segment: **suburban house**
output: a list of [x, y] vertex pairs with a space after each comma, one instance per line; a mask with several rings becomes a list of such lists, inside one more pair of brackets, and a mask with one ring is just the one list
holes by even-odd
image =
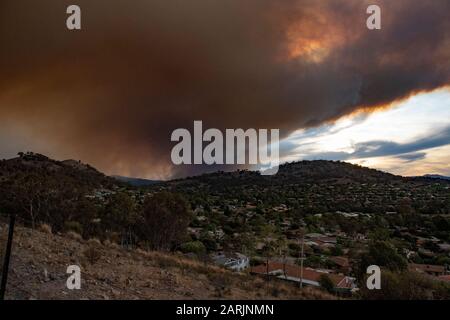
[[336, 246], [337, 242], [337, 241], [336, 237], [322, 236], [324, 237], [319, 237], [314, 240], [318, 243], [320, 247], [327, 248], [331, 248]]
[[326, 275], [332, 281], [337, 292], [349, 293], [356, 288], [356, 279], [354, 278], [339, 274], [334, 274], [309, 268], [303, 268], [303, 273], [300, 266], [270, 261], [268, 265], [264, 264], [253, 267], [250, 269], [250, 273], [258, 275], [267, 275], [280, 279], [299, 283], [301, 282], [305, 285], [320, 287], [320, 277]]
[[317, 233], [311, 233], [305, 235], [305, 244], [307, 244], [313, 247], [328, 248], [336, 247], [337, 241], [336, 237], [328, 236], [323, 234]]
[[439, 276], [445, 275], [446, 271], [444, 266], [437, 265], [419, 264], [409, 264], [408, 266], [409, 270], [421, 273], [426, 273], [426, 274], [438, 277]]
[[228, 254], [222, 253], [220, 253], [212, 257], [213, 261], [218, 265], [225, 267], [234, 271], [236, 271], [240, 272], [249, 267], [249, 263], [250, 261], [248, 257], [244, 255], [239, 253]]
[[450, 283], [450, 275], [441, 275], [443, 276], [439, 276], [438, 279], [442, 281]]
[[337, 267], [337, 270], [342, 273], [345, 274], [349, 273], [351, 269], [350, 265], [349, 260], [347, 257], [339, 256], [334, 256], [329, 258], [329, 260], [333, 262]]
[[439, 243], [441, 244], [437, 244], [439, 248], [440, 251], [445, 252], [450, 252], [450, 244], [448, 243]]

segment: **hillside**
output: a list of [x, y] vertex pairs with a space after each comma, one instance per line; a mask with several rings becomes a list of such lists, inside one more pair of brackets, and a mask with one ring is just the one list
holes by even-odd
[[[180, 193], [187, 199], [192, 210], [200, 210], [215, 207], [219, 212], [233, 208], [235, 212], [245, 211], [247, 207], [255, 207], [267, 223], [274, 219], [266, 214], [283, 205], [296, 226], [307, 215], [338, 212], [358, 212], [372, 214], [382, 214], [401, 211], [405, 204], [416, 212], [422, 214], [450, 214], [450, 181], [420, 177], [414, 178], [407, 178], [343, 162], [327, 161], [302, 161], [282, 165], [277, 175], [271, 176], [263, 176], [253, 171], [219, 172], [138, 187], [117, 180], [106, 176], [90, 166], [74, 160], [56, 161], [42, 155], [31, 153], [26, 153], [17, 158], [0, 161], [0, 212], [16, 212], [31, 225], [41, 222], [50, 223], [53, 229], [58, 232], [74, 228], [85, 237], [97, 236], [100, 229], [111, 228], [111, 217], [108, 211], [112, 210], [111, 206], [116, 202], [138, 210], [147, 196], [163, 190]], [[215, 225], [223, 223], [222, 219], [215, 218]], [[120, 218], [115, 224], [125, 223]], [[93, 221], [100, 222], [97, 226]]]
[[260, 204], [265, 207], [278, 206], [283, 204], [296, 209], [304, 213], [317, 213], [341, 211], [354, 211], [370, 213], [382, 213], [396, 211], [396, 207], [402, 199], [408, 198], [412, 205], [418, 212], [427, 213], [450, 213], [450, 202], [449, 195], [450, 181], [422, 178], [403, 177], [343, 162], [319, 160], [315, 161], [304, 161], [285, 164], [280, 167], [278, 174], [271, 176], [262, 176], [256, 172], [248, 171], [220, 172], [167, 182], [165, 188], [186, 194], [200, 204], [205, 204], [206, 198], [234, 205], [243, 205], [247, 203]]
[[33, 225], [41, 221], [50, 222], [55, 230], [62, 230], [66, 221], [75, 219], [89, 223], [89, 208], [96, 204], [88, 203], [87, 196], [93, 194], [99, 190], [115, 190], [120, 187], [120, 182], [106, 176], [92, 167], [75, 160], [57, 161], [40, 154], [30, 153], [20, 153], [19, 157], [0, 161], [0, 213], [14, 212]]
[[128, 184], [132, 186], [137, 187], [147, 186], [159, 183], [161, 183], [161, 181], [157, 180], [153, 180], [137, 178], [127, 177], [114, 175], [114, 176], [111, 177], [117, 180]]
[[[321, 291], [309, 288], [300, 292], [295, 286], [273, 281], [268, 284], [262, 279], [233, 273], [212, 265], [203, 263], [174, 254], [136, 250], [126, 250], [109, 242], [101, 243], [97, 240], [85, 241], [71, 234], [57, 235], [49, 234], [49, 229], [44, 227], [42, 232], [18, 226], [15, 231], [9, 279], [6, 296], [7, 299], [215, 299], [219, 298], [240, 299], [329, 299], [333, 297]], [[66, 267], [74, 264], [81, 266], [82, 272], [81, 290], [67, 290], [66, 285], [67, 276]], [[4, 247], [6, 228], [5, 223], [0, 223], [0, 248]], [[86, 251], [95, 248], [94, 259]]]
[[[276, 176], [264, 176], [251, 171], [220, 172], [139, 187], [120, 182], [99, 172], [90, 166], [73, 160], [59, 162], [38, 154], [26, 153], [18, 158], [0, 161], [0, 218], [7, 213], [16, 213], [21, 224], [31, 229], [19, 227], [15, 251], [15, 265], [11, 279], [18, 289], [13, 297], [84, 298], [211, 298], [228, 294], [228, 298], [295, 297], [300, 293], [283, 286], [270, 292], [257, 276], [239, 276], [200, 261], [213, 263], [214, 257], [224, 252], [232, 255], [243, 254], [251, 264], [262, 270], [268, 259], [273, 263], [288, 261], [292, 271], [299, 262], [300, 251], [305, 253], [304, 265], [316, 273], [324, 269], [331, 275], [362, 281], [362, 273], [367, 263], [385, 266], [395, 272], [406, 272], [409, 265], [433, 265], [443, 274], [450, 263], [450, 182], [442, 179], [402, 177], [342, 162], [322, 161], [306, 161], [284, 164]], [[65, 279], [65, 265], [79, 262], [86, 272], [86, 291], [62, 294], [61, 281]], [[43, 224], [48, 225], [46, 233], [35, 231]], [[301, 233], [306, 239], [304, 250], [300, 250]], [[419, 292], [433, 292], [434, 284]], [[392, 296], [408, 296], [410, 289]], [[223, 286], [233, 288], [232, 293], [224, 293]], [[34, 278], [29, 283], [23, 279]]]
[[40, 154], [29, 152], [27, 153], [20, 153], [19, 157], [0, 161], [0, 182], [10, 182], [33, 177], [37, 179], [50, 179], [59, 180], [59, 185], [69, 184], [78, 189], [90, 189], [102, 187], [110, 187], [117, 182], [113, 179], [104, 175], [89, 165], [81, 163], [80, 161], [72, 160], [57, 161]]
[[428, 174], [423, 176], [424, 178], [439, 179], [446, 180], [450, 180], [450, 177], [446, 176], [444, 176], [436, 174]]

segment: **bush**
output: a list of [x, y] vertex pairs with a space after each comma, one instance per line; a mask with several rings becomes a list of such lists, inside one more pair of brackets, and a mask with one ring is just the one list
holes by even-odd
[[215, 251], [217, 248], [217, 244], [215, 240], [213, 239], [206, 238], [202, 238], [201, 241], [208, 251]]
[[84, 256], [91, 265], [94, 265], [101, 257], [101, 252], [95, 244], [92, 244], [88, 246], [88, 247], [83, 253]]
[[50, 225], [43, 223], [44, 224], [40, 224], [38, 228], [39, 231], [49, 234], [52, 234], [52, 229]]
[[166, 270], [170, 268], [179, 268], [182, 266], [176, 258], [162, 255], [155, 255], [154, 258], [155, 263], [162, 269]]
[[440, 281], [435, 280], [426, 275], [408, 271], [402, 272], [394, 272], [383, 269], [382, 271], [381, 284], [381, 290], [368, 290], [365, 286], [361, 286], [360, 294], [362, 299], [373, 300], [416, 300], [439, 299], [450, 299], [450, 285]]
[[79, 234], [73, 231], [70, 231], [66, 233], [66, 236], [71, 239], [74, 240], [79, 241], [83, 240], [82, 236]]
[[101, 244], [100, 240], [99, 240], [96, 238], [93, 238], [89, 239], [87, 243], [89, 243], [87, 244], [93, 246], [97, 247], [101, 246]]
[[64, 228], [66, 232], [70, 232], [71, 231], [79, 234], [80, 235], [84, 234], [83, 233], [83, 229], [82, 225], [78, 222], [74, 221], [66, 221], [64, 224]]
[[210, 273], [212, 274], [208, 274], [208, 277], [215, 289], [216, 296], [220, 298], [223, 298], [230, 291], [229, 287], [232, 283], [232, 281], [229, 275], [228, 274], [224, 274]]
[[332, 293], [333, 293], [335, 289], [335, 286], [333, 282], [328, 275], [324, 274], [322, 275], [321, 275], [319, 279], [319, 283], [323, 289], [324, 288], [327, 292]]
[[258, 257], [251, 257], [250, 260], [250, 266], [255, 266], [260, 265], [266, 262], [266, 260], [262, 258]]
[[202, 242], [198, 241], [192, 241], [183, 244], [180, 246], [180, 250], [184, 253], [194, 253], [198, 255], [203, 254], [206, 252], [206, 248]]
[[339, 256], [343, 255], [343, 251], [341, 246], [339, 245], [334, 246], [336, 247], [331, 248], [330, 252], [331, 254], [331, 255], [335, 256]]

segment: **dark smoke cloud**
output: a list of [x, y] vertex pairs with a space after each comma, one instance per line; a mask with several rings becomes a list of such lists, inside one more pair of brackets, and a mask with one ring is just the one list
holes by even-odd
[[[205, 127], [230, 128], [280, 128], [283, 136], [298, 128], [315, 126], [362, 108], [377, 108], [419, 92], [435, 89], [450, 84], [450, 23], [448, 17], [450, 2], [446, 0], [423, 1], [419, 0], [373, 1], [382, 7], [382, 31], [369, 31], [365, 26], [367, 1], [355, 0], [286, 1], [248, 0], [211, 1], [207, 0], [64, 1], [48, 0], [3, 0], [0, 5], [0, 116], [8, 131], [8, 139], [1, 139], [0, 153], [26, 144], [33, 151], [43, 150], [51, 156], [81, 159], [109, 173], [160, 178], [190, 174], [200, 169], [173, 168], [170, 161], [170, 133], [178, 127], [191, 128], [194, 120], [203, 120]], [[66, 7], [76, 2], [82, 9], [82, 31], [72, 32], [65, 29]]]

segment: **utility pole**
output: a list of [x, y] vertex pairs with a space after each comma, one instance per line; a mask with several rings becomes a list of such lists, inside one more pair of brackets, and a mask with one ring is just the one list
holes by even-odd
[[[301, 232], [301, 245], [300, 264], [300, 285], [299, 283], [300, 288], [303, 288], [303, 269], [304, 251], [304, 230], [302, 230], [299, 232], [299, 236]], [[299, 245], [300, 245], [300, 240], [298, 236], [297, 240]]]
[[302, 232], [302, 236], [301, 253], [301, 268], [300, 285], [301, 290], [303, 287], [303, 269], [304, 253], [304, 232]]
[[13, 237], [15, 221], [15, 214], [11, 214], [10, 217], [9, 230], [7, 244], [4, 260], [4, 264], [3, 266], [1, 283], [0, 292], [0, 300], [4, 300], [5, 293], [6, 289], [8, 273], [10, 258], [12, 246]]

